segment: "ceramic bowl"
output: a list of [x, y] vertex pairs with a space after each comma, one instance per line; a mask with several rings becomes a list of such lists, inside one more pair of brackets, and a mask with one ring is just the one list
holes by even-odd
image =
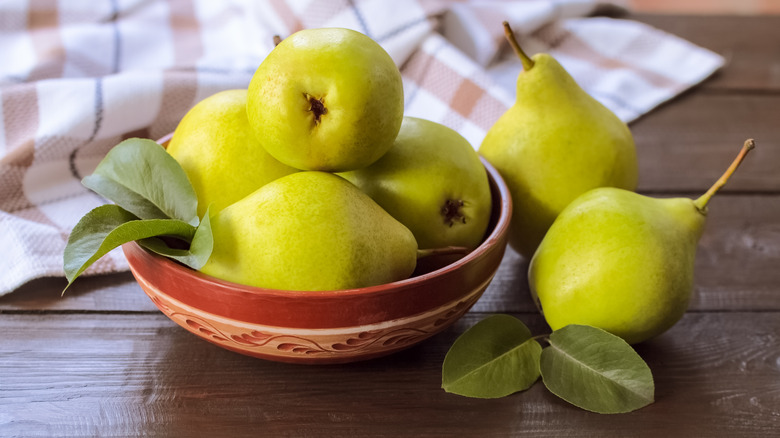
[[228, 350], [268, 360], [308, 364], [352, 362], [386, 355], [417, 344], [448, 327], [468, 311], [484, 292], [498, 268], [506, 247], [511, 208], [510, 192], [496, 170], [483, 159], [489, 177], [493, 202], [492, 217], [486, 237], [480, 246], [465, 256], [442, 267], [420, 268], [412, 278], [392, 283], [357, 289], [319, 292], [286, 291], [252, 287], [225, 281], [202, 274], [167, 258], [148, 252], [133, 242], [123, 245], [123, 250], [137, 282], [158, 308], [173, 321], [199, 337]]

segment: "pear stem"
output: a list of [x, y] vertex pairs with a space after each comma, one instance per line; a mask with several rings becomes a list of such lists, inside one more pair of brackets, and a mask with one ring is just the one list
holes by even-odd
[[755, 148], [755, 142], [752, 138], [745, 141], [741, 150], [729, 167], [719, 179], [700, 197], [693, 202], [695, 207], [700, 211], [704, 212], [710, 199], [719, 189], [723, 187], [742, 162], [749, 151]]
[[282, 39], [279, 35], [273, 35], [273, 40], [274, 46], [278, 46], [281, 43]]
[[427, 249], [417, 249], [417, 259], [419, 259], [431, 256], [458, 255], [463, 255], [468, 254], [469, 250], [465, 247], [453, 246], [446, 247]]
[[517, 41], [511, 28], [508, 22], [504, 20], [503, 24], [505, 36], [508, 41], [515, 52], [522, 62], [523, 68], [526, 71], [530, 70], [536, 64], [522, 49]]

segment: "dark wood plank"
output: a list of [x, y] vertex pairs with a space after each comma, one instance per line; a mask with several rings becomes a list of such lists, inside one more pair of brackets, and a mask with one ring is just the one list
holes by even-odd
[[96, 276], [85, 276], [81, 277], [71, 285], [62, 296], [62, 291], [67, 283], [64, 277], [41, 278], [31, 281], [9, 294], [0, 298], [0, 312], [9, 310], [30, 312], [43, 310], [57, 312], [82, 311], [119, 312], [153, 312], [157, 309], [136, 283], [131, 273], [128, 271], [120, 273]]
[[[681, 436], [768, 436], [780, 429], [780, 337], [780, 313], [765, 313], [691, 313], [663, 336], [637, 347], [655, 374], [657, 403], [628, 415], [604, 416], [581, 411], [549, 394], [540, 382], [527, 392], [496, 400], [475, 400], [445, 393], [440, 388], [440, 367], [445, 353], [456, 337], [486, 314], [471, 313], [447, 331], [418, 346], [392, 356], [356, 364], [329, 366], [298, 366], [267, 362], [224, 351], [193, 336], [160, 315], [0, 315], [0, 426], [0, 436], [140, 436], [231, 436], [261, 433], [270, 436], [507, 436], [525, 433], [535, 436], [655, 436], [673, 431]], [[538, 315], [520, 314], [535, 333], [545, 333], [545, 325]]]
[[639, 190], [653, 192], [691, 192], [702, 193], [716, 181], [738, 153], [745, 140], [752, 137], [756, 140], [756, 147], [723, 191], [728, 192], [760, 192], [777, 193], [780, 188], [780, 131], [776, 126], [780, 110], [780, 95], [718, 95], [698, 93], [692, 93], [680, 97], [643, 117], [630, 125], [636, 143], [640, 170]]
[[729, 16], [682, 16], [660, 15], [633, 15], [625, 18], [638, 20], [711, 50], [726, 58], [726, 65], [711, 78], [700, 86], [707, 91], [746, 91], [757, 92], [766, 91], [775, 92], [780, 91], [780, 51], [777, 43], [780, 39], [780, 16], [774, 15], [741, 17]]
[[722, 196], [713, 198], [709, 207], [708, 222], [698, 248], [695, 276], [695, 290], [692, 308], [698, 310], [780, 310], [780, 232], [780, 196]]

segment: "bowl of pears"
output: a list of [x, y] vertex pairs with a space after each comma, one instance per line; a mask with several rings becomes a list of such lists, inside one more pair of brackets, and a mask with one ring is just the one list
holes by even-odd
[[[401, 75], [389, 55], [373, 39], [347, 29], [311, 29], [300, 31], [281, 41], [259, 66], [246, 89], [225, 90], [212, 95], [192, 106], [171, 135], [159, 140], [159, 162], [168, 160], [185, 175], [196, 198], [196, 212], [188, 226], [207, 224], [210, 232], [205, 238], [194, 232], [178, 250], [171, 235], [129, 240], [121, 245], [138, 284], [165, 315], [192, 333], [227, 350], [269, 360], [297, 363], [344, 363], [382, 356], [410, 347], [445, 329], [471, 308], [488, 287], [504, 255], [511, 212], [511, 197], [499, 173], [456, 131], [429, 120], [405, 116]], [[211, 249], [197, 264], [166, 256], [170, 252], [194, 252], [195, 246]], [[100, 176], [85, 178], [85, 185], [100, 193]], [[160, 190], [174, 190], [176, 184], [161, 184]], [[107, 174], [102, 163], [95, 172]]]

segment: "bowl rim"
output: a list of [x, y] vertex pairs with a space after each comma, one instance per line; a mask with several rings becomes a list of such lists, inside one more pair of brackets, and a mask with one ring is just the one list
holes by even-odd
[[[215, 285], [239, 290], [244, 293], [260, 296], [311, 297], [317, 297], [336, 296], [340, 297], [361, 296], [391, 292], [397, 289], [422, 284], [457, 270], [463, 266], [482, 257], [508, 232], [512, 214], [512, 199], [507, 185], [496, 168], [489, 163], [484, 157], [478, 156], [486, 171], [491, 190], [491, 196], [496, 192], [498, 196], [493, 198], [492, 202], [499, 201], [499, 206], [495, 223], [490, 231], [477, 248], [455, 261], [435, 270], [412, 277], [388, 283], [359, 288], [319, 291], [289, 290], [273, 289], [247, 285], [217, 278], [203, 273], [178, 263], [173, 260], [146, 250], [133, 241], [126, 244], [161, 263], [168, 268], [178, 271], [189, 277], [196, 277], [197, 281]], [[172, 133], [161, 138], [157, 142], [164, 146], [172, 137]]]

